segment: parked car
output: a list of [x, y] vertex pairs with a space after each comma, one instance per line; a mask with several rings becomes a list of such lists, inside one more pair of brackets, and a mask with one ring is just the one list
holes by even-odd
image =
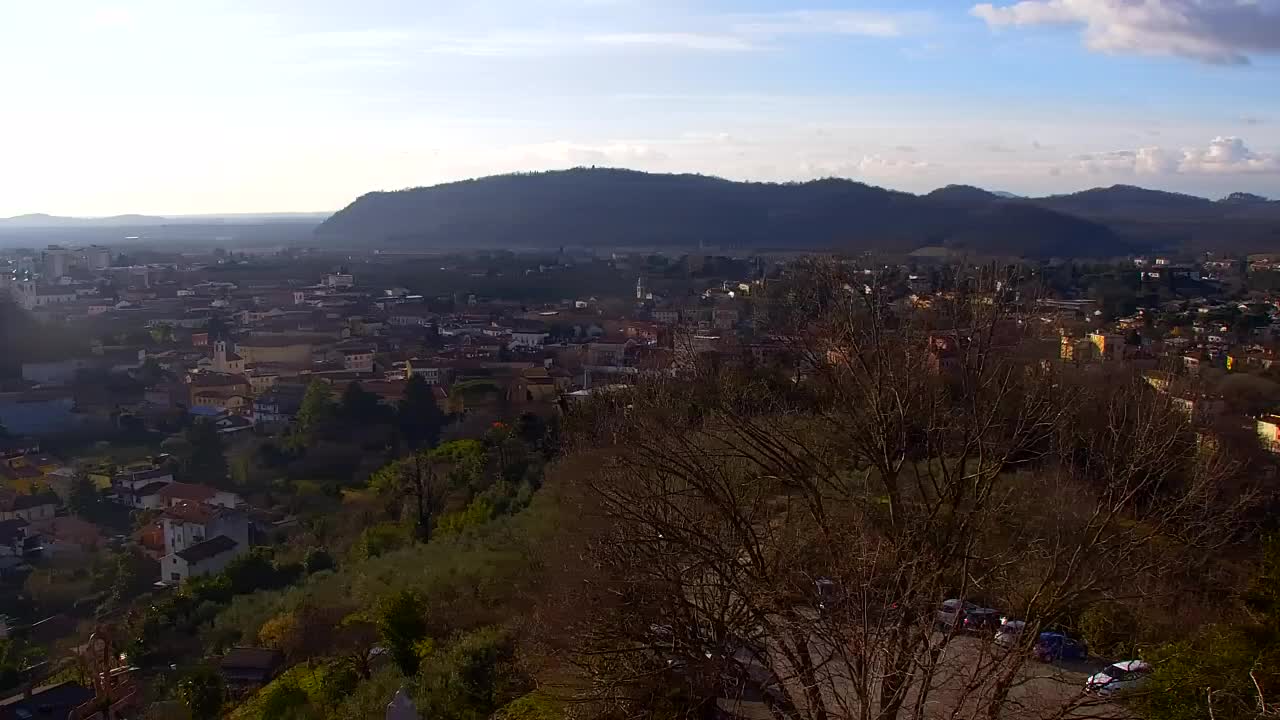
[[835, 609], [839, 600], [839, 588], [835, 582], [828, 578], [820, 578], [814, 581], [816, 597], [817, 599], [816, 606], [820, 613], [826, 614]]
[[936, 614], [936, 625], [940, 630], [948, 631], [954, 628], [966, 631], [978, 631], [991, 629], [998, 626], [1000, 615], [996, 609], [982, 607], [970, 602], [957, 599], [949, 599], [942, 602]]
[[1148, 677], [1151, 671], [1150, 664], [1140, 660], [1128, 660], [1112, 664], [1102, 671], [1091, 676], [1085, 682], [1085, 692], [1099, 696], [1106, 697], [1118, 692], [1139, 687]]
[[1083, 641], [1072, 638], [1060, 632], [1041, 632], [1033, 651], [1034, 656], [1040, 661], [1046, 663], [1061, 660], [1082, 660], [1088, 657], [1087, 646]]
[[1013, 620], [1003, 616], [1000, 620], [1000, 626], [995, 634], [994, 641], [997, 645], [1007, 648], [1016, 645], [1026, 625], [1025, 621], [1017, 620]]

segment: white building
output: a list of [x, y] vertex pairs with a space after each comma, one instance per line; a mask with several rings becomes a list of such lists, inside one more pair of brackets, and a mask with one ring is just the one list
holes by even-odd
[[237, 557], [247, 549], [225, 535], [221, 535], [167, 556], [161, 559], [162, 581], [168, 584], [177, 585], [190, 578], [220, 573]]
[[365, 348], [358, 349], [348, 349], [342, 351], [343, 366], [345, 370], [355, 372], [372, 372], [374, 355], [372, 350]]
[[330, 273], [325, 276], [325, 285], [332, 288], [349, 288], [354, 286], [354, 278], [352, 274], [346, 273]]
[[30, 281], [26, 281], [16, 285], [13, 289], [15, 298], [25, 309], [30, 310], [43, 306], [64, 304], [75, 302], [78, 298], [75, 289], [67, 286], [42, 286]]
[[164, 510], [161, 521], [166, 553], [161, 559], [161, 581], [176, 585], [187, 579], [219, 572], [235, 558], [249, 550], [249, 520], [243, 512], [230, 508], [203, 503], [181, 503]]
[[529, 330], [513, 329], [511, 333], [511, 338], [510, 347], [514, 349], [518, 348], [523, 349], [533, 349], [535, 350], [543, 348], [549, 335], [545, 330]]

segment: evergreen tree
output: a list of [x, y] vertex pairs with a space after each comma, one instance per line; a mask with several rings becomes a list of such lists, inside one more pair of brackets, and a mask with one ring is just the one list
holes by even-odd
[[403, 590], [385, 599], [377, 608], [376, 625], [380, 638], [390, 653], [393, 660], [404, 676], [412, 677], [417, 674], [421, 661], [419, 645], [426, 636], [425, 604], [421, 597], [411, 590]]
[[302, 401], [294, 430], [294, 439], [297, 444], [305, 445], [310, 443], [318, 432], [326, 426], [333, 417], [335, 409], [329, 386], [319, 379], [312, 381], [308, 386]]
[[398, 409], [400, 430], [410, 450], [434, 447], [438, 441], [445, 419], [435, 399], [431, 386], [420, 376], [414, 375], [409, 381]]
[[74, 480], [67, 499], [67, 504], [72, 513], [83, 519], [91, 519], [98, 508], [101, 500], [101, 496], [95, 485], [87, 476], [80, 474]]
[[378, 396], [364, 390], [358, 382], [351, 382], [344, 392], [337, 410], [337, 414], [344, 423], [357, 428], [381, 424], [386, 418], [387, 414], [386, 409], [379, 401]]
[[186, 473], [188, 479], [193, 482], [202, 483], [220, 487], [226, 485], [228, 476], [228, 464], [225, 456], [221, 438], [214, 424], [207, 420], [198, 420], [185, 432], [186, 438], [191, 447], [191, 452], [187, 462]]

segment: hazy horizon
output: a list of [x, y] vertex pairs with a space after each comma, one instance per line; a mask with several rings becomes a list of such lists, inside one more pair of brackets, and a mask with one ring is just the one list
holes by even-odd
[[605, 164], [656, 172], [694, 172], [741, 180], [789, 181], [834, 176], [919, 193], [953, 183], [1042, 196], [1120, 183], [1218, 198], [1239, 191], [1280, 198], [1280, 96], [1264, 89], [1280, 85], [1280, 0], [1145, 0], [1030, 0], [984, 3], [914, 0], [888, 2], [743, 0], [552, 0], [536, 4], [484, 0], [448, 7], [394, 0], [361, 3], [225, 0], [195, 8], [152, 0], [8, 4], [0, 10], [0, 63], [15, 70], [6, 78], [0, 218], [33, 213], [75, 217], [336, 211], [363, 194], [510, 172]]
[[[289, 210], [237, 212], [157, 213], [120, 212], [101, 215], [66, 215], [36, 211], [7, 216], [0, 216], [0, 221], [13, 221], [31, 217], [73, 220], [89, 222], [100, 220], [104, 221], [136, 216], [153, 219], [194, 220], [205, 218], [211, 219], [226, 218], [285, 218], [289, 217], [308, 218], [329, 216], [339, 211], [341, 207], [333, 210], [303, 211]], [[1033, 195], [1024, 195], [996, 187], [984, 187], [968, 183], [953, 183], [919, 191], [913, 191], [870, 182], [858, 178], [830, 177], [801, 178], [794, 181], [803, 182], [834, 178], [862, 182], [889, 190], [908, 192], [919, 195], [925, 195], [932, 191], [955, 185], [971, 186], [994, 193], [1027, 198], [1044, 197]], [[1139, 182], [1117, 182], [1104, 185], [1086, 185], [1060, 194], [1067, 194], [1122, 185], [1160, 189], [1146, 186]], [[696, 173], [684, 173], [680, 170], [662, 171], [647, 171], [621, 167], [599, 166], [598, 169], [677, 174], [700, 174]], [[1251, 191], [1245, 190], [1233, 190], [1219, 196], [1190, 193], [1182, 193], [1210, 200], [1221, 200], [1231, 193]], [[553, 172], [562, 170], [581, 169], [588, 166], [573, 167], [531, 171], [512, 171], [508, 173], [496, 173], [497, 176], [530, 172]], [[440, 184], [481, 179], [493, 176], [478, 176], [445, 181]], [[409, 190], [432, 185], [393, 189], [387, 191]], [[794, 182], [789, 180], [769, 180], [761, 182], [781, 183]], [[1280, 197], [1264, 196], [1268, 199], [1280, 201]], [[708, 176], [713, 174], [701, 173]]]

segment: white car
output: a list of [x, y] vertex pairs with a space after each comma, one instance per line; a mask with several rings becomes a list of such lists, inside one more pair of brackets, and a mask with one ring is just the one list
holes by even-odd
[[1006, 648], [1011, 647], [1017, 644], [1018, 640], [1026, 625], [1025, 621], [1011, 619], [1002, 617], [1000, 621], [1000, 626], [995, 635], [994, 642], [998, 645]]
[[1148, 663], [1140, 660], [1128, 660], [1112, 664], [1102, 671], [1089, 677], [1086, 681], [1085, 688], [1086, 692], [1103, 697], [1122, 691], [1139, 687], [1150, 675], [1152, 668]]

